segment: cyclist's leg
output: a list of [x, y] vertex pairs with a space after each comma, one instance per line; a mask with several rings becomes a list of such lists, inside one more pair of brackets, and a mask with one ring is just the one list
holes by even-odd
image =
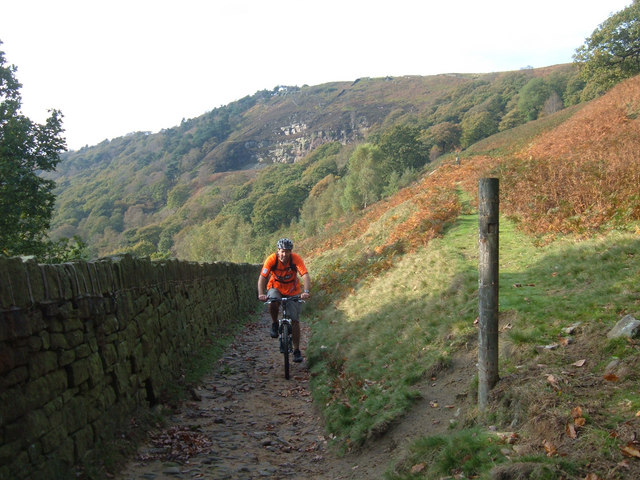
[[292, 319], [292, 338], [294, 350], [299, 350], [300, 344], [301, 331], [300, 327], [299, 318], [300, 314], [301, 304], [297, 302], [288, 302], [287, 309], [291, 319]]
[[[271, 302], [269, 305], [269, 312], [272, 320], [271, 335], [274, 339], [278, 336], [277, 332], [278, 326], [278, 314], [279, 310], [280, 302]], [[267, 292], [267, 297], [270, 299], [277, 299], [282, 298], [281, 293], [276, 289], [271, 288]]]

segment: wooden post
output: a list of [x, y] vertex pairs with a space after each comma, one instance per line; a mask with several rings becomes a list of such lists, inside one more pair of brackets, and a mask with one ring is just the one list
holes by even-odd
[[487, 406], [489, 392], [495, 385], [499, 379], [498, 368], [498, 320], [499, 254], [499, 182], [497, 178], [481, 178], [479, 182], [479, 287], [479, 336], [478, 359], [478, 403], [479, 411], [483, 412]]

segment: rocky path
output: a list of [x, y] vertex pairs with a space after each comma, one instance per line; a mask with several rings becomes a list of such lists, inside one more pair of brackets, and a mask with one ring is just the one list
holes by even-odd
[[[440, 380], [430, 379], [424, 386], [424, 401], [407, 419], [386, 435], [369, 450], [358, 455], [339, 457], [330, 450], [320, 417], [312, 402], [306, 363], [291, 363], [291, 380], [284, 379], [282, 355], [278, 352], [277, 341], [268, 335], [269, 318], [265, 313], [256, 322], [246, 325], [209, 375], [204, 378], [193, 394], [196, 399], [185, 403], [161, 431], [151, 433], [147, 444], [118, 476], [118, 480], [223, 479], [299, 478], [314, 479], [381, 479], [390, 461], [400, 455], [410, 438], [444, 429], [459, 411], [453, 408], [467, 384], [465, 376]], [[309, 328], [303, 324], [303, 354]], [[451, 409], [436, 408], [437, 401]], [[437, 387], [448, 383], [446, 391]]]
[[[178, 413], [174, 415], [163, 431], [151, 433], [149, 443], [138, 451], [137, 456], [117, 478], [124, 480], [198, 479], [317, 478], [342, 478], [334, 473], [332, 463], [335, 459], [329, 451], [320, 419], [313, 406], [309, 386], [309, 376], [305, 362], [298, 364], [291, 362], [291, 380], [284, 379], [283, 359], [277, 348], [277, 341], [268, 335], [269, 318], [264, 314], [257, 322], [248, 324], [227, 350], [212, 372], [204, 378], [195, 393], [196, 400], [186, 402]], [[303, 337], [308, 339], [309, 331], [303, 324]]]

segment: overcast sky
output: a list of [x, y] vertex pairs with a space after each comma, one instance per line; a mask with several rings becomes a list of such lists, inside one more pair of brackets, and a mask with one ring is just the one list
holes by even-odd
[[518, 0], [292, 0], [285, 2], [266, 0], [22, 0], [5, 2], [0, 10], [0, 38], [7, 63], [18, 66], [17, 78], [22, 84], [22, 111], [34, 121], [43, 122], [50, 107], [63, 111], [68, 148], [76, 149], [137, 131], [157, 132], [248, 95], [280, 85], [313, 85], [333, 81], [352, 81], [361, 77], [471, 73], [514, 70], [571, 62], [576, 48], [610, 15], [632, 4], [632, 0], [539, 0], [531, 3]]

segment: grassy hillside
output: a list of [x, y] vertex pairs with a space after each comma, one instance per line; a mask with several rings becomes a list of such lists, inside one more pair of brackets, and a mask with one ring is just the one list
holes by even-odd
[[[51, 234], [53, 238], [80, 236], [90, 247], [92, 257], [124, 252], [161, 258], [171, 256], [199, 260], [258, 261], [284, 228], [304, 229], [306, 237], [315, 235], [323, 223], [336, 221], [362, 206], [387, 196], [411, 181], [423, 165], [447, 153], [464, 149], [497, 132], [509, 130], [574, 105], [582, 87], [574, 65], [558, 65], [553, 67], [486, 74], [453, 74], [359, 79], [353, 82], [336, 82], [313, 86], [293, 87], [279, 86], [270, 91], [262, 91], [157, 133], [138, 132], [66, 154], [53, 177], [58, 184], [56, 209]], [[354, 148], [368, 144], [371, 162], [379, 171], [363, 175], [349, 164]], [[227, 252], [215, 248], [207, 250], [206, 245], [229, 244], [241, 236], [248, 252]], [[376, 185], [364, 185], [354, 177], [379, 179]], [[359, 189], [370, 193], [361, 203]], [[371, 170], [364, 160], [358, 168]], [[286, 204], [279, 200], [286, 197], [291, 200]]]
[[314, 300], [308, 313], [314, 329], [308, 352], [314, 395], [337, 447], [347, 451], [365, 447], [394, 425], [416, 404], [420, 384], [436, 373], [447, 369], [458, 354], [474, 347], [477, 335], [477, 181], [482, 176], [500, 177], [500, 383], [493, 389], [489, 414], [480, 421], [475, 410], [474, 378], [469, 378], [470, 392], [465, 416], [450, 426], [433, 427], [433, 435], [417, 440], [396, 463], [388, 478], [439, 478], [463, 474], [465, 478], [639, 478], [637, 433], [640, 403], [637, 393], [639, 348], [637, 340], [609, 340], [606, 334], [624, 314], [640, 315], [640, 264], [639, 138], [640, 77], [621, 84], [600, 99], [482, 141], [459, 158], [447, 157], [429, 166], [419, 182], [366, 209], [356, 222], [340, 228], [335, 224], [328, 227], [324, 237], [305, 240], [299, 247], [306, 256], [314, 279]]

